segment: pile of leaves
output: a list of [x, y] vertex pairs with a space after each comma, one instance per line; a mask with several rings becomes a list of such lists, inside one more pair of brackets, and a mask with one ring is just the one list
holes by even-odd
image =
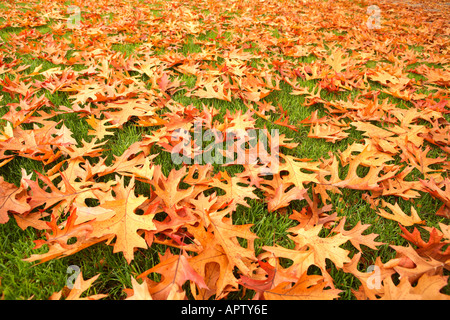
[[[15, 219], [19, 227], [36, 229], [35, 249], [48, 248], [25, 259], [31, 263], [63, 258], [99, 243], [110, 246], [130, 264], [137, 253], [161, 244], [168, 248], [153, 267], [132, 278], [132, 288], [124, 289], [129, 299], [222, 299], [243, 288], [254, 291], [253, 299], [339, 299], [341, 291], [330, 273], [330, 266], [356, 277], [361, 283], [353, 293], [357, 299], [450, 299], [442, 289], [448, 285], [450, 254], [449, 103], [449, 8], [437, 1], [378, 4], [382, 18], [379, 28], [367, 28], [367, 1], [194, 0], [71, 1], [80, 9], [81, 19], [76, 21], [66, 1], [42, 0], [20, 4], [2, 1], [0, 30], [14, 30], [0, 43], [1, 107], [0, 140], [0, 223]], [[349, 227], [333, 205], [332, 198], [347, 190], [359, 191], [376, 216], [396, 221], [408, 246], [377, 242], [378, 234], [365, 232], [371, 225], [362, 223]], [[215, 134], [217, 144], [232, 143], [232, 153], [216, 154], [233, 160], [221, 165], [194, 161], [208, 151], [192, 139], [184, 162], [169, 170], [154, 159], [176, 152], [179, 141], [174, 138], [181, 128], [194, 137], [197, 123]], [[276, 243], [255, 246], [258, 237], [251, 224], [236, 224], [236, 211], [253, 203], [262, 203], [267, 215], [286, 215], [294, 223], [286, 230], [291, 246]], [[279, 128], [293, 137], [305, 126], [310, 132], [301, 139], [318, 139], [332, 146], [342, 143], [343, 148], [314, 160], [293, 155], [299, 144], [285, 133], [276, 136], [269, 128]], [[141, 137], [119, 155], [111, 155], [104, 146], [119, 132], [132, 125], [143, 129]], [[284, 89], [305, 100], [294, 108], [309, 108], [311, 116], [296, 122], [281, 103], [273, 103], [270, 96]], [[227, 140], [227, 133], [262, 128], [271, 149], [280, 150], [277, 155], [261, 149], [253, 140]], [[438, 225], [430, 226], [413, 202], [428, 193], [440, 207], [433, 214], [440, 218]], [[378, 256], [370, 272], [361, 269], [365, 249], [377, 250], [386, 245], [397, 254], [387, 262]], [[9, 168], [23, 157], [38, 162], [43, 170], [31, 172], [22, 169], [16, 181], [6, 179]], [[97, 277], [84, 281], [80, 274], [77, 289], [56, 293], [49, 298], [78, 299]], [[90, 127], [83, 138], [63, 121], [68, 114]], [[224, 110], [214, 106], [221, 102], [243, 104], [244, 109]], [[243, 164], [232, 161], [239, 155], [256, 154], [258, 158]], [[51, 97], [67, 95], [67, 105], [55, 105]], [[175, 95], [202, 101], [201, 105], [182, 103]], [[133, 47], [131, 54], [116, 49], [121, 44]], [[188, 45], [198, 45], [197, 52], [183, 52]], [[83, 298], [96, 299], [108, 297], [104, 293]], [[352, 132], [358, 132], [362, 139], [348, 139]], [[399, 205], [400, 200], [409, 202], [407, 210]], [[43, 62], [52, 64], [53, 68], [43, 68]], [[159, 273], [159, 281], [150, 276]]]

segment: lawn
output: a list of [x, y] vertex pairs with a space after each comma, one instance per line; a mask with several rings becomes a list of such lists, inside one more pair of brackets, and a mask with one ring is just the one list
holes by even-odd
[[450, 6], [444, 1], [377, 1], [376, 5], [364, 0], [251, 0], [247, 1], [167, 0], [58, 1], [36, 0], [24, 2], [0, 0], [0, 297], [5, 300], [90, 299], [176, 299], [326, 299], [351, 300], [450, 299], [450, 182], [449, 178], [450, 98]]

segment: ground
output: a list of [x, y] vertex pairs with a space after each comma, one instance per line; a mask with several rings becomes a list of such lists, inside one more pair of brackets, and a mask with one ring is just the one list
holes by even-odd
[[446, 1], [281, 0], [219, 1], [177, 1], [167, 0], [63, 1], [35, 0], [26, 2], [0, 1], [0, 296], [4, 299], [231, 299], [449, 299], [450, 241], [449, 118], [449, 8]]

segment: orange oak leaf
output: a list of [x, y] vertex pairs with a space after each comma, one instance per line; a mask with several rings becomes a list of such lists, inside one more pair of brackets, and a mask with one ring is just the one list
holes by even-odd
[[319, 182], [317, 178], [317, 172], [321, 170], [318, 167], [318, 162], [311, 162], [305, 159], [301, 159], [293, 157], [288, 155], [284, 155], [280, 154], [280, 159], [285, 160], [279, 164], [279, 171], [281, 172], [285, 171], [289, 173], [281, 178], [286, 183], [290, 183], [299, 188], [300, 189], [305, 189], [304, 184], [312, 182]]
[[[52, 244], [56, 243], [63, 248], [70, 250], [75, 248], [87, 238], [92, 231], [92, 225], [88, 223], [76, 224], [77, 215], [76, 214], [76, 207], [70, 213], [70, 215], [67, 219], [63, 224], [62, 228], [58, 227], [57, 220], [58, 220], [56, 216], [52, 215], [50, 222], [46, 222], [50, 230], [45, 233], [46, 240], [35, 240], [35, 246], [33, 249], [41, 248], [40, 247], [45, 244]], [[74, 241], [75, 238], [76, 243], [69, 243], [69, 241]]]
[[[249, 229], [253, 226], [251, 224], [241, 225], [234, 225], [231, 218], [225, 217], [232, 213], [232, 207], [227, 207], [227, 208], [210, 213], [209, 214], [209, 218], [213, 232], [218, 242], [226, 253], [231, 264], [235, 266], [245, 275], [250, 274], [252, 268], [251, 263], [256, 261], [254, 250], [254, 242], [258, 237]], [[245, 239], [247, 243], [244, 247], [239, 243], [238, 238]]]
[[49, 298], [49, 300], [98, 300], [104, 298], [108, 296], [107, 294], [97, 294], [81, 297], [83, 293], [91, 287], [92, 283], [96, 281], [100, 275], [99, 274], [87, 280], [83, 280], [82, 272], [80, 272], [77, 277], [74, 283], [72, 284], [72, 288], [66, 287], [62, 290], [58, 292], [53, 293]]
[[296, 248], [300, 249], [306, 247], [313, 252], [314, 260], [315, 264], [324, 271], [326, 270], [326, 259], [331, 260], [338, 268], [342, 268], [344, 264], [351, 260], [348, 256], [350, 252], [340, 247], [340, 246], [352, 238], [341, 233], [324, 238], [319, 236], [319, 233], [322, 228], [322, 225], [317, 225], [307, 230], [303, 229], [288, 229], [288, 233], [290, 230], [293, 235], [289, 235], [289, 238], [294, 241]]
[[149, 291], [148, 283], [144, 280], [141, 285], [137, 282], [135, 278], [131, 277], [132, 289], [124, 289], [124, 291], [127, 295], [127, 298], [124, 300], [153, 300], [153, 299]]
[[155, 193], [159, 196], [168, 208], [172, 208], [176, 209], [183, 200], [187, 200], [192, 194], [194, 189], [193, 187], [189, 187], [186, 189], [181, 189], [180, 186], [181, 181], [186, 174], [186, 167], [183, 167], [179, 170], [172, 170], [169, 174], [167, 178], [163, 175], [160, 166], [156, 166], [154, 172], [152, 184], [155, 189]]
[[31, 210], [32, 208], [27, 202], [24, 194], [22, 186], [18, 187], [5, 181], [1, 175], [0, 178], [0, 223], [6, 223], [9, 219], [8, 213], [10, 212], [21, 213], [19, 214], [25, 213]]
[[378, 300], [450, 300], [449, 296], [441, 293], [440, 290], [447, 285], [447, 277], [444, 277], [437, 275], [432, 276], [425, 274], [418, 279], [417, 284], [413, 287], [407, 278], [401, 278], [399, 284], [395, 285], [390, 277], [384, 280], [384, 296]]
[[414, 207], [411, 207], [411, 216], [407, 215], [400, 207], [397, 202], [393, 205], [382, 200], [382, 207], [389, 208], [392, 214], [381, 208], [378, 209], [377, 214], [387, 219], [394, 220], [405, 226], [410, 226], [416, 224], [423, 224], [426, 222], [420, 218], [417, 212]]
[[384, 268], [392, 268], [403, 278], [407, 278], [412, 283], [414, 282], [424, 274], [433, 275], [442, 275], [444, 263], [436, 260], [430, 257], [422, 257], [410, 246], [405, 247], [401, 246], [397, 246], [391, 245], [391, 246], [397, 253], [396, 258], [390, 260], [383, 265]]
[[108, 200], [99, 206], [105, 209], [113, 210], [115, 214], [108, 219], [100, 221], [93, 221], [92, 224], [93, 231], [91, 237], [101, 238], [107, 236], [115, 238], [114, 249], [114, 253], [119, 252], [123, 252], [124, 256], [129, 264], [134, 258], [134, 248], [147, 248], [146, 240], [138, 234], [138, 230], [157, 230], [153, 220], [154, 214], [149, 214], [137, 215], [136, 210], [148, 199], [140, 195], [136, 197], [134, 190], [134, 179], [132, 179], [126, 188], [123, 184], [123, 179], [114, 189], [117, 196], [112, 200]]
[[430, 257], [441, 262], [445, 263], [445, 268], [450, 269], [450, 248], [443, 249], [450, 243], [450, 241], [444, 239], [444, 235], [438, 233], [438, 229], [433, 227], [429, 233], [429, 238], [427, 242], [424, 241], [421, 234], [417, 228], [414, 228], [413, 232], [409, 232], [406, 228], [399, 224], [399, 226], [403, 233], [401, 236], [417, 247], [416, 252], [420, 255], [424, 257]]
[[[450, 217], [450, 179], [446, 179], [439, 185], [432, 177], [429, 181], [418, 179], [424, 186], [426, 191], [427, 191], [434, 197], [442, 201], [443, 205], [440, 207], [436, 213], [437, 215], [442, 216], [448, 218]], [[443, 185], [444, 189], [441, 189]]]
[[339, 233], [345, 236], [350, 238], [350, 242], [361, 252], [362, 250], [360, 244], [364, 245], [372, 249], [377, 250], [377, 246], [384, 244], [373, 240], [380, 235], [376, 234], [372, 234], [365, 235], [361, 234], [372, 225], [368, 224], [364, 224], [363, 226], [359, 220], [356, 225], [350, 230], [345, 230], [344, 225], [345, 227], [346, 217], [344, 217], [340, 220], [339, 224], [332, 229], [331, 232]]
[[[188, 258], [185, 254], [173, 255], [168, 249], [165, 254], [160, 256], [160, 263], [159, 263], [150, 269], [142, 273], [138, 277], [138, 279], [143, 279], [148, 283], [149, 293], [154, 300], [175, 300], [184, 299], [185, 295], [181, 287], [188, 280], [193, 282], [201, 289], [208, 289], [208, 288], [202, 277], [192, 268], [189, 261], [192, 258]], [[153, 273], [161, 274], [162, 278], [160, 282], [152, 282], [147, 276]]]
[[268, 198], [268, 211], [271, 212], [284, 207], [289, 206], [290, 202], [294, 200], [300, 200], [304, 199], [304, 195], [307, 193], [306, 189], [300, 189], [295, 186], [291, 188], [287, 187], [281, 182], [276, 189], [273, 197]]
[[260, 268], [264, 271], [264, 275], [260, 279], [253, 277], [241, 276], [239, 279], [239, 283], [249, 289], [255, 290], [256, 294], [253, 300], [265, 299], [264, 292], [270, 290], [274, 288], [280, 284], [286, 282], [296, 282], [297, 278], [295, 276], [282, 272], [284, 271], [280, 266], [274, 267], [269, 263], [258, 259], [258, 264]]
[[205, 224], [199, 223], [198, 226], [192, 225], [187, 226], [188, 231], [193, 237], [198, 247], [198, 253], [189, 260], [192, 267], [204, 280], [208, 289], [197, 288], [197, 290], [192, 290], [195, 299], [206, 300], [215, 295], [217, 299], [221, 299], [227, 296], [230, 292], [238, 290], [238, 281], [234, 273], [234, 265], [232, 261], [228, 256], [227, 252], [223, 247], [219, 237], [214, 234], [211, 226], [206, 229]]
[[255, 188], [249, 185], [243, 186], [242, 184], [247, 182], [240, 178], [234, 176], [232, 177], [225, 171], [221, 171], [213, 178], [209, 184], [210, 187], [216, 187], [223, 190], [226, 194], [220, 197], [221, 201], [228, 203], [234, 208], [239, 204], [246, 207], [249, 207], [249, 205], [245, 199], [257, 199], [258, 197], [254, 192]]
[[323, 277], [315, 275], [307, 275], [305, 272], [293, 286], [290, 282], [283, 282], [274, 288], [264, 292], [264, 297], [268, 300], [330, 300], [337, 299], [341, 290], [335, 289], [325, 289], [327, 284], [323, 281]]
[[383, 264], [381, 261], [380, 257], [377, 257], [375, 264], [368, 268], [366, 272], [361, 272], [358, 268], [358, 264], [360, 263], [362, 254], [363, 253], [359, 252], [353, 256], [352, 260], [348, 263], [344, 264], [343, 271], [352, 274], [360, 280], [361, 285], [358, 291], [353, 291], [353, 293], [361, 299], [368, 299], [375, 300], [383, 296], [383, 280], [392, 276], [396, 272], [390, 268], [384, 268]]

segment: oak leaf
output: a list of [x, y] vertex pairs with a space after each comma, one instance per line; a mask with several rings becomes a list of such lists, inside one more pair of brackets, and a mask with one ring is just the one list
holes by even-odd
[[382, 200], [382, 206], [391, 210], [392, 214], [381, 208], [378, 209], [377, 214], [387, 219], [393, 220], [398, 222], [405, 226], [410, 226], [416, 224], [423, 224], [426, 222], [420, 218], [417, 212], [414, 207], [411, 207], [411, 216], [407, 215], [400, 207], [397, 202], [393, 205]]
[[58, 292], [53, 293], [49, 298], [49, 300], [96, 300], [104, 298], [109, 295], [103, 294], [97, 294], [84, 297], [80, 296], [91, 287], [92, 283], [96, 281], [100, 274], [97, 275], [87, 280], [83, 280], [82, 272], [80, 272], [74, 283], [72, 288], [66, 287], [62, 290]]
[[399, 226], [403, 233], [401, 236], [410, 242], [417, 247], [416, 252], [420, 255], [424, 257], [430, 257], [446, 264], [445, 268], [450, 269], [450, 248], [448, 247], [443, 251], [444, 247], [448, 245], [450, 241], [445, 241], [443, 233], [439, 234], [437, 229], [433, 227], [429, 233], [429, 238], [427, 242], [424, 241], [421, 234], [417, 228], [414, 228], [413, 232], [409, 232], [406, 228], [401, 225]]
[[315, 275], [307, 275], [305, 272], [294, 285], [288, 282], [284, 282], [272, 289], [265, 291], [264, 295], [267, 300], [330, 300], [337, 299], [341, 290], [335, 289], [325, 289], [327, 284], [323, 281], [323, 277]]
[[390, 260], [383, 265], [384, 268], [392, 268], [403, 278], [408, 278], [411, 283], [415, 282], [419, 278], [424, 274], [433, 275], [442, 275], [444, 263], [436, 260], [430, 257], [422, 257], [410, 246], [405, 247], [390, 245], [397, 253], [396, 258]]
[[339, 247], [350, 239], [350, 237], [340, 233], [335, 235], [324, 238], [318, 235], [322, 228], [322, 225], [317, 225], [307, 230], [303, 229], [287, 229], [294, 235], [289, 235], [289, 238], [294, 241], [296, 248], [300, 249], [306, 247], [313, 252], [315, 264], [324, 271], [326, 268], [326, 259], [331, 260], [338, 268], [342, 268], [344, 264], [350, 261], [349, 255], [349, 251]]
[[364, 224], [363, 226], [359, 220], [356, 225], [350, 230], [345, 230], [344, 225], [345, 227], [346, 217], [344, 217], [340, 220], [339, 224], [332, 229], [331, 232], [339, 233], [345, 236], [351, 238], [349, 239], [353, 246], [361, 252], [362, 250], [360, 246], [361, 244], [366, 246], [372, 249], [377, 250], [377, 246], [384, 244], [373, 240], [379, 236], [378, 234], [373, 234], [363, 235], [362, 233], [372, 225], [368, 224]]
[[154, 214], [149, 214], [137, 215], [136, 210], [148, 199], [140, 195], [136, 197], [134, 190], [134, 179], [132, 179], [126, 188], [120, 183], [114, 189], [117, 195], [115, 199], [106, 201], [101, 206], [103, 209], [112, 210], [116, 213], [108, 219], [100, 221], [93, 221], [92, 224], [93, 231], [91, 237], [101, 238], [107, 236], [112, 236], [117, 239], [114, 244], [114, 253], [119, 252], [123, 252], [124, 256], [129, 264], [134, 258], [134, 248], [147, 248], [146, 241], [136, 232], [139, 230], [157, 230], [153, 220]]
[[[175, 255], [171, 254], [169, 248], [164, 255], [160, 255], [160, 263], [142, 273], [138, 277], [138, 279], [144, 279], [144, 281], [148, 282], [149, 293], [154, 300], [161, 300], [184, 299], [184, 292], [181, 287], [187, 280], [194, 282], [199, 288], [204, 289], [208, 288], [203, 279], [190, 265], [188, 257], [184, 254]], [[159, 273], [162, 277], [161, 281], [155, 283], [146, 276], [152, 273]]]
[[144, 280], [141, 285], [134, 279], [136, 278], [131, 277], [132, 289], [124, 289], [124, 291], [127, 295], [127, 298], [124, 300], [153, 300], [153, 299], [149, 291], [148, 283]]
[[213, 232], [212, 227], [205, 228], [205, 224], [199, 223], [198, 226], [190, 225], [187, 226], [188, 231], [192, 234], [198, 247], [198, 254], [194, 256], [190, 259], [190, 264], [203, 279], [207, 285], [208, 289], [196, 288], [199, 290], [191, 290], [196, 299], [206, 300], [215, 295], [217, 299], [221, 299], [227, 296], [230, 292], [238, 290], [238, 281], [234, 273], [234, 265], [218, 238]]
[[[249, 229], [253, 226], [251, 224], [241, 225], [233, 225], [232, 218], [225, 217], [233, 212], [230, 206], [224, 209], [216, 211], [208, 214], [212, 229], [218, 242], [226, 253], [231, 264], [236, 267], [245, 275], [250, 274], [252, 268], [251, 263], [257, 260], [254, 254], [254, 242], [258, 237]], [[239, 243], [238, 238], [245, 239], [247, 243], [244, 246]]]
[[8, 213], [13, 212], [21, 214], [25, 213], [31, 210], [32, 208], [27, 202], [24, 194], [22, 186], [18, 187], [5, 181], [1, 175], [0, 177], [0, 223], [5, 223], [9, 220]]

